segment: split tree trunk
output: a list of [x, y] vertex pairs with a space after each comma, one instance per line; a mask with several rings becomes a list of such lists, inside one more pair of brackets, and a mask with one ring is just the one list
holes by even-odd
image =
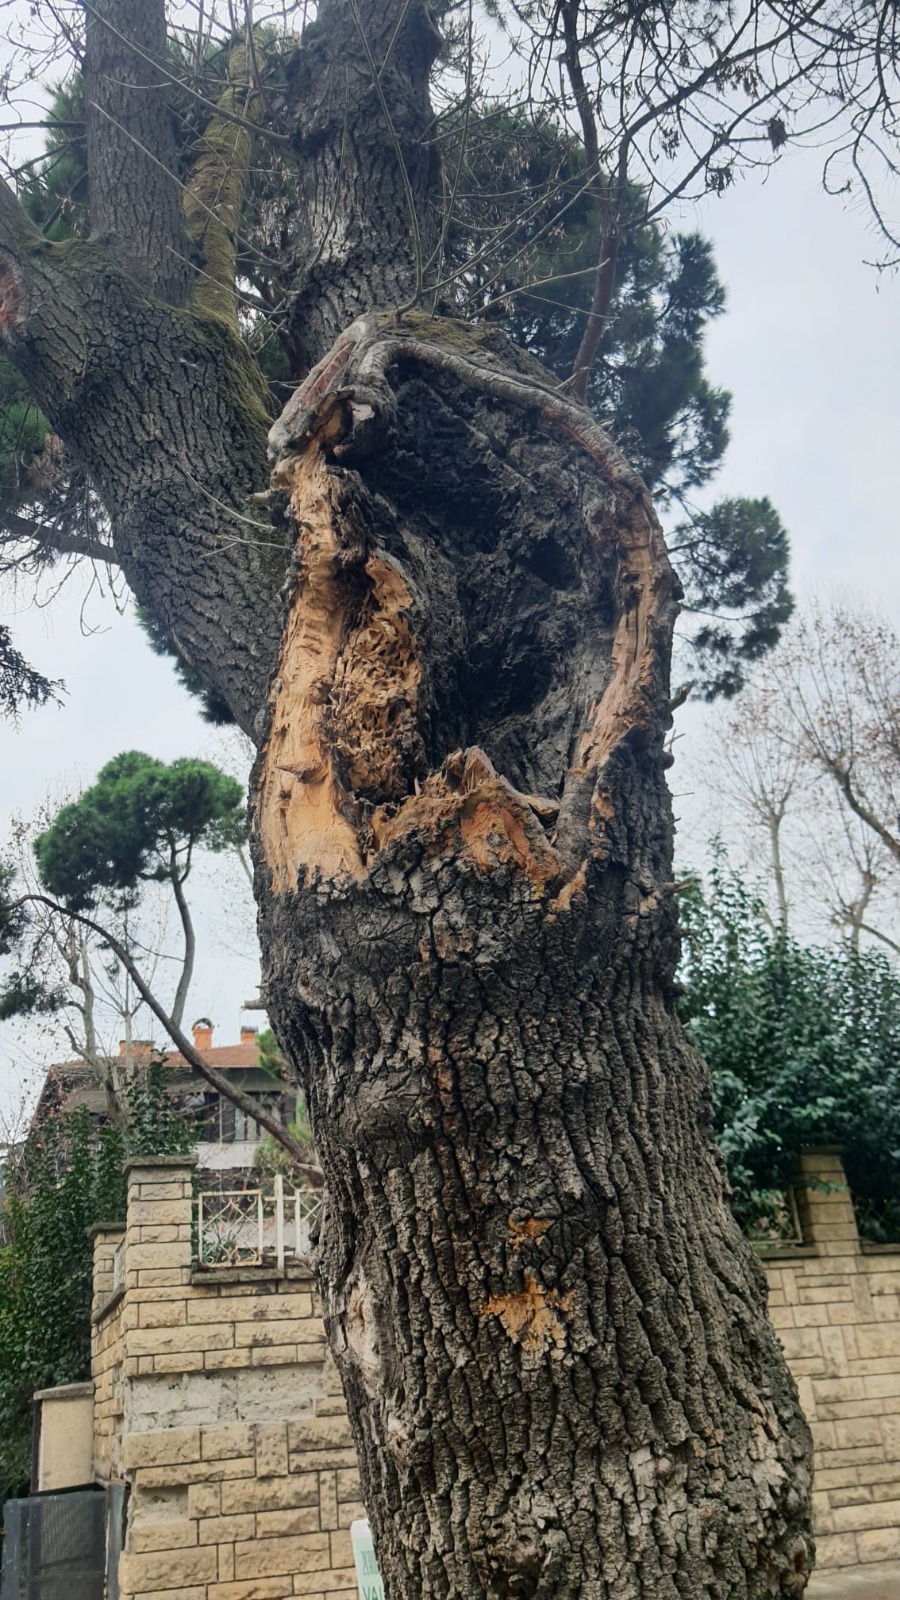
[[[294, 340], [314, 368], [271, 433], [276, 462], [271, 526], [258, 500], [268, 476], [261, 381], [234, 321], [196, 291], [178, 301], [185, 232], [176, 218], [128, 230], [151, 143], [165, 173], [165, 127], [141, 101], [166, 81], [144, 69], [159, 45], [162, 2], [106, 0], [88, 37], [89, 118], [136, 117], [142, 137], [116, 142], [116, 174], [105, 173], [99, 138], [90, 177], [104, 238], [56, 246], [41, 238], [0, 185], [0, 337], [48, 418], [109, 509], [115, 552], [138, 596], [257, 742], [255, 859], [266, 998], [281, 1042], [306, 1091], [327, 1184], [319, 1267], [329, 1335], [345, 1384], [389, 1600], [750, 1600], [800, 1594], [810, 1566], [808, 1433], [764, 1308], [764, 1277], [731, 1218], [711, 1134], [708, 1077], [673, 1015], [678, 942], [672, 887], [672, 817], [664, 780], [669, 654], [677, 591], [645, 489], [590, 416], [499, 336], [407, 312], [434, 239], [427, 75], [435, 38], [422, 0], [327, 0], [295, 70], [300, 241]], [[234, 215], [213, 197], [220, 260], [233, 255]], [[131, 27], [139, 62], [120, 74], [108, 39], [128, 52]]]
[[765, 1313], [763, 1275], [730, 1215], [712, 1137], [707, 1076], [672, 1012], [677, 936], [671, 888], [672, 817], [662, 769], [675, 586], [646, 491], [598, 427], [514, 353], [450, 323], [374, 316], [355, 325], [307, 382], [272, 433], [297, 532], [297, 567], [257, 779], [257, 861], [266, 1002], [307, 1093], [328, 1191], [319, 1270], [329, 1335], [347, 1390], [381, 1565], [392, 1600], [453, 1596], [620, 1600], [732, 1600], [801, 1593], [810, 1567], [808, 1431]]

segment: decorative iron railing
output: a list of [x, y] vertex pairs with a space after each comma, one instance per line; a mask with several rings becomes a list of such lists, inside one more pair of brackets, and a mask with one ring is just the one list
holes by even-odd
[[308, 1263], [312, 1246], [311, 1229], [321, 1207], [322, 1191], [296, 1187], [277, 1173], [270, 1188], [261, 1187], [226, 1190], [201, 1191], [196, 1197], [196, 1239], [198, 1264], [207, 1269], [272, 1265], [283, 1271], [286, 1262]]

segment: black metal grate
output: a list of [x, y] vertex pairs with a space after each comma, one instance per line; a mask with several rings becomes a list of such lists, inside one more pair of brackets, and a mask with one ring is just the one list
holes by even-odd
[[106, 1496], [102, 1488], [7, 1501], [4, 1508], [4, 1554], [0, 1600], [103, 1600], [106, 1559]]

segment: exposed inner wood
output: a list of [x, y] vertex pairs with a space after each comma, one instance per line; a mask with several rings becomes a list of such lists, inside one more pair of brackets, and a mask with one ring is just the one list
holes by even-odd
[[342, 874], [362, 875], [363, 866], [356, 830], [340, 809], [333, 759], [325, 734], [324, 713], [346, 629], [347, 595], [340, 571], [341, 549], [334, 518], [330, 484], [322, 451], [314, 450], [286, 462], [281, 481], [287, 478], [295, 505], [302, 506], [299, 579], [284, 638], [269, 735], [262, 763], [257, 799], [261, 844], [277, 891], [294, 891], [300, 865], [334, 876]]
[[[585, 880], [577, 857], [565, 867], [538, 819], [551, 824], [557, 802], [519, 794], [477, 748], [451, 756], [427, 778], [417, 722], [420, 669], [408, 585], [390, 556], [372, 550], [341, 497], [340, 472], [332, 475], [326, 463], [327, 448], [340, 445], [351, 426], [351, 388], [335, 392], [329, 385], [345, 376], [364, 340], [356, 324], [297, 392], [291, 406], [308, 419], [277, 470], [275, 482], [288, 489], [299, 534], [299, 578], [284, 641], [260, 789], [260, 828], [263, 848], [278, 890], [293, 891], [301, 866], [330, 878], [363, 877], [373, 856], [413, 831], [427, 840], [429, 849], [461, 853], [486, 872], [508, 863], [530, 879], [538, 895], [552, 889], [554, 912], [566, 911]], [[607, 685], [593, 705], [572, 757], [566, 782], [595, 784], [590, 819], [593, 853], [600, 854], [613, 802], [601, 774], [620, 741], [653, 718], [661, 659], [657, 613], [670, 602], [671, 570], [647, 493], [604, 434], [576, 408], [518, 378], [512, 388], [516, 402], [535, 401], [549, 429], [567, 436], [590, 455], [614, 490], [619, 508], [613, 535], [620, 561], [617, 585], [618, 618]], [[377, 340], [362, 361], [368, 378], [399, 348], [430, 364], [450, 364], [453, 374], [494, 389], [496, 375], [421, 341]], [[586, 538], [610, 539], [607, 510], [602, 528], [585, 527]], [[283, 416], [284, 444], [291, 435]]]
[[454, 858], [466, 857], [483, 870], [493, 870], [504, 864], [513, 865], [529, 879], [538, 894], [560, 876], [560, 863], [526, 797], [518, 794], [507, 781], [497, 774], [485, 753], [476, 747], [456, 752], [445, 761], [440, 771], [429, 776], [418, 794], [409, 797], [398, 810], [378, 809], [371, 820], [375, 847], [381, 851], [401, 836], [413, 831], [424, 837], [433, 852], [444, 851]]
[[558, 1358], [562, 1353], [566, 1336], [564, 1316], [571, 1308], [573, 1297], [571, 1292], [561, 1294], [555, 1290], [546, 1291], [531, 1272], [526, 1272], [523, 1289], [516, 1293], [491, 1296], [484, 1305], [481, 1316], [498, 1318], [512, 1342], [521, 1346], [527, 1364], [543, 1357], [547, 1351]]
[[284, 461], [276, 481], [288, 489], [298, 529], [298, 577], [273, 693], [272, 718], [257, 791], [258, 822], [263, 850], [278, 892], [295, 891], [300, 867], [330, 878], [363, 876], [366, 831], [360, 827], [359, 800], [399, 801], [404, 795], [419, 751], [415, 711], [420, 666], [407, 614], [412, 600], [401, 576], [386, 554], [367, 551], [365, 540], [339, 503], [335, 479], [329, 474], [320, 433], [305, 451]]
[[[632, 527], [622, 530], [619, 543], [622, 556], [622, 584], [627, 598], [617, 628], [612, 654], [613, 673], [601, 698], [595, 704], [590, 725], [579, 741], [574, 765], [586, 771], [599, 769], [614, 748], [631, 729], [643, 724], [652, 708], [650, 693], [657, 669], [658, 649], [653, 634], [657, 580], [660, 573], [652, 521], [637, 507]], [[664, 569], [668, 575], [668, 560]]]

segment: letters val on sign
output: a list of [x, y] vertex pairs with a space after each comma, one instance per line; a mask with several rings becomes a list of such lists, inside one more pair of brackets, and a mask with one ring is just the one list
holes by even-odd
[[369, 1522], [366, 1518], [351, 1522], [350, 1531], [359, 1591], [360, 1600], [385, 1600], [384, 1585], [376, 1561]]

